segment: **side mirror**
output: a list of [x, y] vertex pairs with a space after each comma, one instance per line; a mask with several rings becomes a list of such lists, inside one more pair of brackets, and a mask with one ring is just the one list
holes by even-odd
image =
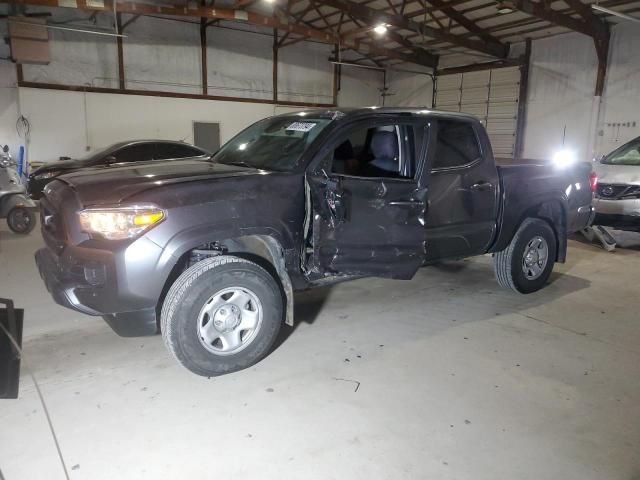
[[4, 153], [10, 152], [9, 151], [9, 147], [8, 145], [4, 145], [2, 149]]
[[71, 158], [67, 156], [60, 156], [59, 159], [61, 161], [66, 160], [70, 160]]
[[108, 165], [112, 163], [116, 163], [117, 162], [117, 158], [113, 155], [109, 155], [104, 158], [104, 161], [107, 166]]

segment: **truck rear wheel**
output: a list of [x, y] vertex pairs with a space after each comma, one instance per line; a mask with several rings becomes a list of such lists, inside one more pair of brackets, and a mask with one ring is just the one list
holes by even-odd
[[556, 256], [556, 237], [554, 231], [546, 221], [534, 218], [528, 218], [523, 222], [506, 249], [494, 255], [494, 269], [498, 283], [502, 286], [525, 294], [534, 292], [542, 288], [547, 282], [553, 268]]
[[164, 342], [169, 350], [182, 365], [196, 374], [204, 376], [215, 376], [240, 370], [251, 366], [266, 356], [274, 344], [284, 317], [283, 296], [279, 285], [270, 273], [255, 263], [234, 256], [220, 255], [198, 262], [181, 274], [171, 287], [163, 304], [161, 315], [161, 329]]

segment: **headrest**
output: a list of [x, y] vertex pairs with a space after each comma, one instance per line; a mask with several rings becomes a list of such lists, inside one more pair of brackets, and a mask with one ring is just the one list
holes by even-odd
[[397, 136], [395, 132], [383, 131], [376, 131], [373, 135], [371, 142], [371, 152], [374, 158], [391, 159], [398, 157], [398, 147]]

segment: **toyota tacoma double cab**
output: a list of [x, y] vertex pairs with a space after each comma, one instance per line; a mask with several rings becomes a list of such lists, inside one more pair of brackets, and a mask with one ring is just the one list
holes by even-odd
[[294, 291], [365, 276], [411, 279], [420, 267], [446, 259], [492, 254], [499, 284], [524, 294], [537, 291], [547, 282], [554, 263], [566, 260], [568, 234], [588, 225], [595, 182], [589, 163], [559, 169], [549, 164], [496, 164], [485, 129], [476, 118], [463, 114], [404, 108], [366, 108], [349, 110], [311, 110], [265, 118], [238, 134], [209, 159], [200, 158], [136, 163], [83, 170], [60, 176], [46, 186], [41, 203], [41, 228], [46, 246], [35, 254], [40, 273], [56, 302], [74, 310], [102, 317], [120, 336], [135, 336], [161, 333], [168, 349], [182, 365], [199, 375], [212, 376], [247, 368], [269, 354], [282, 325], [294, 323]]

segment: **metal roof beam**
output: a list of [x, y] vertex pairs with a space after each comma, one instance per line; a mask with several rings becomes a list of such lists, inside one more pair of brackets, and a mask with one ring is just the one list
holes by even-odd
[[[299, 35], [330, 44], [336, 44], [373, 55], [397, 59], [406, 62], [431, 67], [437, 67], [437, 57], [432, 55], [427, 56], [421, 53], [403, 53], [382, 47], [366, 44], [357, 40], [343, 39], [338, 35], [331, 32], [324, 31], [290, 22], [287, 18], [282, 18], [260, 14], [255, 12], [214, 7], [157, 5], [127, 1], [117, 1], [115, 5], [115, 12], [137, 15], [162, 15], [186, 17], [195, 17], [236, 21], [268, 28], [274, 28], [281, 31]], [[88, 11], [95, 11], [114, 12], [114, 0], [105, 0], [101, 2], [89, 2], [85, 0], [77, 0], [74, 7], [70, 7], [70, 2], [62, 0], [13, 0], [5, 3], [51, 7], [72, 8]]]
[[412, 20], [406, 16], [390, 14], [354, 2], [349, 0], [322, 0], [323, 4], [333, 7], [361, 20], [370, 24], [375, 25], [381, 23], [412, 31], [461, 47], [485, 53], [498, 58], [506, 58], [510, 47], [497, 41], [475, 41], [451, 34], [440, 29], [430, 27], [425, 24]]

